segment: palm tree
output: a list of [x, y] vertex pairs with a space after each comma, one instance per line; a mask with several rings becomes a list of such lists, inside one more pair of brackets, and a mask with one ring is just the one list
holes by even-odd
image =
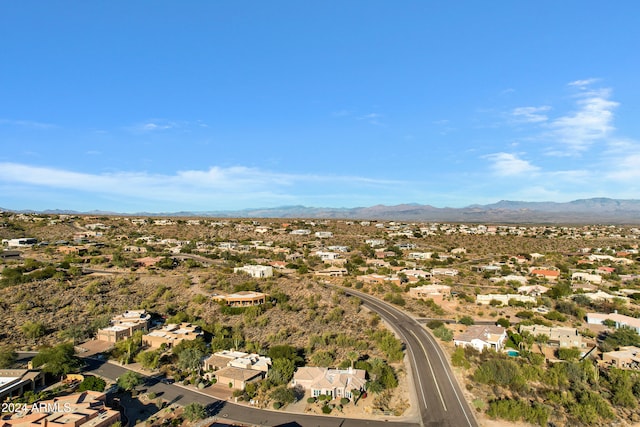
[[355, 362], [358, 361], [358, 360], [360, 356], [358, 352], [356, 351], [351, 351], [347, 353], [347, 357], [349, 361], [350, 359], [351, 364], [351, 368], [354, 368]]

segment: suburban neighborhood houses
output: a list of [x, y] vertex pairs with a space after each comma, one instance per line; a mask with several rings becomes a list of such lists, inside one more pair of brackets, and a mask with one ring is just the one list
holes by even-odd
[[[112, 404], [110, 389], [121, 399], [138, 399], [136, 385], [130, 387], [125, 378], [105, 378], [104, 389], [78, 397], [52, 395], [44, 390], [63, 379], [67, 385], [85, 381], [65, 376], [86, 374], [76, 359], [99, 360], [141, 375], [160, 377], [167, 386], [180, 387], [240, 405], [300, 414], [414, 422], [419, 406], [414, 397], [418, 386], [433, 394], [435, 385], [422, 383], [413, 365], [432, 357], [418, 346], [409, 347], [407, 337], [394, 332], [393, 316], [384, 317], [356, 296], [361, 293], [406, 314], [447, 356], [442, 360], [463, 388], [479, 422], [504, 417], [503, 407], [518, 408], [522, 400], [530, 403], [537, 416], [517, 418], [540, 426], [551, 420], [557, 425], [603, 425], [640, 416], [637, 400], [640, 387], [640, 307], [639, 229], [619, 226], [537, 226], [296, 219], [195, 219], [23, 214], [3, 213], [0, 231], [4, 246], [0, 284], [0, 321], [7, 326], [2, 332], [0, 384], [0, 397], [16, 402], [28, 399], [77, 405], [90, 398], [95, 411], [87, 419], [118, 421], [121, 413]], [[159, 418], [170, 401], [146, 401], [153, 412], [148, 425], [163, 425]], [[30, 367], [17, 361], [16, 350], [41, 352]], [[3, 425], [20, 425], [14, 417], [2, 416]], [[42, 419], [32, 413], [24, 416], [40, 424]], [[171, 417], [186, 420], [174, 407]]]

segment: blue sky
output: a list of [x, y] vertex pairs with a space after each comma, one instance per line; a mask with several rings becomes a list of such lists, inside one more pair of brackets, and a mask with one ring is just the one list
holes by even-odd
[[0, 4], [0, 207], [12, 209], [56, 209], [169, 212], [185, 210], [200, 211], [300, 205], [323, 207], [346, 207], [408, 203], [456, 207], [501, 200], [564, 201], [591, 197], [640, 198], [640, 54], [640, 30], [637, 24], [640, 6], [636, 1], [543, 0], [529, 1], [348, 1], [305, 2], [295, 1], [135, 1], [83, 2], [27, 0]]

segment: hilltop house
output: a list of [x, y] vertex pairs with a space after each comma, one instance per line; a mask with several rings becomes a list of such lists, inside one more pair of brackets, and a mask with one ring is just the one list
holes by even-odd
[[316, 397], [322, 395], [329, 395], [332, 399], [345, 397], [351, 399], [352, 397], [352, 390], [363, 390], [366, 383], [366, 371], [364, 370], [350, 368], [341, 370], [322, 367], [301, 367], [296, 370], [291, 384], [294, 386], [298, 385], [311, 392], [311, 396]]
[[216, 301], [221, 301], [226, 302], [226, 305], [234, 307], [244, 307], [264, 304], [266, 301], [266, 294], [260, 292], [252, 291], [239, 291], [239, 292], [227, 295], [216, 294], [212, 298]]
[[615, 328], [628, 327], [633, 329], [640, 334], [640, 319], [616, 313], [605, 314], [603, 313], [588, 313], [586, 317], [587, 317], [587, 324], [602, 324], [605, 320], [609, 319], [615, 322]]
[[223, 384], [229, 384], [231, 388], [243, 390], [248, 383], [258, 381], [265, 377], [271, 365], [271, 358], [237, 351], [224, 350], [215, 353], [204, 361], [203, 366], [206, 371], [215, 371], [206, 375], [215, 377], [218, 383]]
[[189, 341], [194, 340], [199, 336], [203, 335], [199, 326], [196, 326], [189, 323], [181, 323], [180, 325], [174, 324], [170, 324], [166, 325], [160, 329], [154, 330], [142, 336], [142, 343], [152, 349], [160, 348], [164, 344], [168, 347], [172, 347], [185, 340]]
[[463, 347], [470, 346], [482, 352], [485, 349], [493, 349], [497, 351], [501, 350], [507, 337], [506, 329], [502, 326], [490, 325], [471, 325], [466, 331], [454, 338], [454, 345]]
[[149, 322], [151, 317], [144, 309], [141, 310], [129, 310], [120, 315], [113, 317], [109, 327], [103, 328], [97, 331], [96, 339], [100, 341], [105, 341], [110, 343], [114, 343], [128, 338], [132, 336], [137, 330], [148, 331]]
[[265, 278], [273, 276], [273, 269], [271, 266], [255, 265], [246, 265], [248, 266], [238, 267], [234, 268], [234, 273], [240, 272], [248, 274], [254, 278]]
[[585, 348], [586, 344], [583, 340], [581, 335], [578, 332], [576, 328], [566, 327], [548, 327], [541, 325], [532, 325], [528, 326], [520, 326], [519, 330], [520, 334], [525, 332], [531, 334], [532, 336], [545, 335], [548, 337], [548, 343], [553, 346], [560, 348], [568, 348], [575, 347], [581, 349]]
[[451, 294], [451, 287], [446, 285], [433, 284], [431, 285], [426, 285], [415, 287], [409, 288], [409, 296], [413, 298], [420, 299], [431, 299], [437, 302], [441, 302], [445, 297], [449, 297]]

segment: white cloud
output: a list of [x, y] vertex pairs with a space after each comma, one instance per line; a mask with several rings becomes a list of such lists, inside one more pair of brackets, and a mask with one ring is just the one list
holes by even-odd
[[640, 179], [640, 153], [634, 153], [636, 154], [631, 154], [619, 159], [616, 163], [616, 167], [607, 174], [607, 178], [617, 181], [628, 181]]
[[601, 80], [597, 78], [590, 78], [588, 79], [578, 80], [568, 83], [568, 86], [572, 86], [577, 87], [582, 89], [599, 81]]
[[56, 128], [57, 126], [53, 124], [27, 120], [0, 119], [0, 125], [6, 125], [24, 127], [38, 129], [47, 129]]
[[379, 119], [380, 119], [384, 116], [383, 115], [378, 113], [372, 112], [358, 117], [359, 120], [365, 120], [369, 123], [373, 125], [380, 125], [382, 124]]
[[55, 190], [76, 191], [99, 195], [171, 203], [180, 202], [201, 205], [214, 200], [218, 203], [227, 203], [229, 207], [234, 207], [240, 200], [245, 207], [248, 201], [261, 204], [288, 203], [295, 201], [301, 188], [305, 191], [316, 185], [316, 190], [343, 188], [348, 193], [347, 189], [382, 188], [393, 188], [407, 185], [402, 182], [353, 176], [302, 175], [278, 173], [240, 166], [224, 168], [220, 167], [212, 167], [207, 170], [193, 170], [179, 171], [174, 174], [152, 174], [145, 172], [119, 172], [96, 174], [6, 162], [0, 164], [0, 182], [27, 185], [39, 188], [49, 188]]
[[521, 159], [515, 154], [502, 152], [483, 156], [492, 162], [491, 168], [497, 175], [504, 176], [513, 176], [536, 172], [540, 169], [529, 162], [529, 161]]
[[544, 113], [552, 109], [550, 106], [543, 106], [539, 107], [519, 107], [514, 109], [511, 114], [515, 121], [519, 122], [530, 123], [537, 123], [544, 122], [548, 120], [548, 116]]
[[201, 120], [191, 121], [184, 121], [160, 119], [149, 119], [149, 120], [135, 124], [125, 129], [135, 133], [145, 133], [158, 132], [172, 130], [187, 130], [197, 128], [208, 128], [207, 124]]
[[614, 115], [613, 111], [620, 103], [610, 100], [611, 90], [606, 88], [589, 90], [578, 94], [576, 103], [577, 109], [571, 113], [557, 118], [551, 121], [548, 126], [551, 131], [548, 137], [564, 145], [564, 148], [555, 148], [548, 154], [562, 154], [566, 155], [577, 154], [588, 149], [593, 144], [598, 141], [604, 140], [609, 137], [614, 129], [613, 123]]

